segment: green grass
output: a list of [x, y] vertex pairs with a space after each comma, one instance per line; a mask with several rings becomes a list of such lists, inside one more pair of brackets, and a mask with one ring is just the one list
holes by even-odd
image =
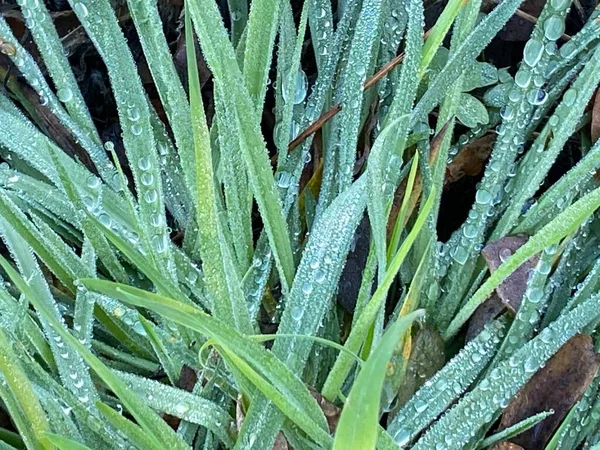
[[[156, 1], [127, 0], [131, 24], [120, 23], [109, 0], [69, 0], [72, 9], [105, 65], [122, 132], [118, 142], [103, 141], [60, 36], [44, 1], [23, 0], [19, 8], [38, 51], [30, 54], [15, 35], [14, 21], [0, 17], [0, 47], [15, 74], [0, 93], [0, 278], [0, 409], [9, 418], [0, 424], [0, 449], [272, 449], [277, 438], [298, 449], [485, 449], [538, 425], [553, 411], [541, 411], [501, 431], [494, 425], [511, 399], [574, 334], [589, 334], [599, 349], [600, 297], [600, 187], [595, 173], [600, 167], [600, 141], [592, 142], [588, 106], [600, 82], [600, 10], [596, 9], [566, 42], [562, 36], [571, 1], [551, 0], [543, 8], [518, 64], [505, 70], [486, 62], [485, 49], [519, 8], [522, 0], [505, 0], [485, 14], [480, 0], [446, 2], [430, 31], [423, 28], [426, 5], [420, 0], [389, 1], [265, 0], [217, 2], [213, 0], [186, 0], [179, 19], [186, 47], [187, 73], [178, 70]], [[470, 142], [493, 133], [495, 140], [467, 217], [445, 243], [439, 237], [446, 168]], [[600, 445], [600, 395], [596, 377], [553, 433], [545, 450], [594, 449]], [[503, 281], [534, 255], [542, 255], [529, 276], [519, 311], [505, 310], [468, 343], [464, 333], [475, 312]], [[526, 233], [530, 239], [490, 275], [480, 252], [487, 243], [514, 233]], [[147, 66], [144, 84], [122, 26], [135, 27]], [[349, 281], [343, 269], [351, 251], [364, 238], [365, 267]], [[444, 362], [435, 367], [427, 346], [414, 356], [423, 329], [429, 331]], [[340, 305], [341, 282], [361, 286], [352, 313]], [[427, 382], [411, 378], [415, 358], [429, 362]], [[73, 158], [57, 132], [71, 136], [86, 159]], [[315, 121], [321, 125], [293, 148], [288, 145]], [[330, 430], [328, 408], [339, 408], [339, 422]], [[563, 154], [577, 161], [565, 170], [556, 162]], [[211, 71], [210, 83], [200, 84], [202, 63]], [[40, 110], [56, 124], [52, 133], [40, 119]], [[402, 62], [377, 73], [400, 52]], [[39, 98], [21, 95], [24, 88], [33, 89]], [[359, 225], [368, 216], [367, 237]]]

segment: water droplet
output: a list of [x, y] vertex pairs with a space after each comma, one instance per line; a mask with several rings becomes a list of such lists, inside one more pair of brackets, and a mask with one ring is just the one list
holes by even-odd
[[557, 16], [552, 16], [544, 21], [544, 34], [547, 39], [554, 41], [558, 39], [562, 36], [565, 27], [564, 25], [564, 21], [561, 17]]
[[539, 273], [545, 275], [549, 274], [551, 270], [551, 266], [547, 261], [541, 260], [539, 261], [537, 269]]
[[293, 104], [299, 104], [303, 102], [306, 96], [307, 91], [308, 87], [308, 82], [307, 77], [304, 71], [301, 68], [297, 73], [295, 80], [294, 95], [294, 99]]
[[491, 199], [492, 201], [492, 197], [491, 195], [487, 190], [483, 189], [479, 189], [476, 194], [476, 195], [475, 199], [477, 203], [485, 205], [486, 204], [490, 203]]
[[478, 235], [477, 234], [477, 229], [473, 224], [467, 223], [463, 229], [463, 233], [465, 237], [469, 239], [473, 238]]
[[81, 2], [78, 2], [73, 5], [73, 9], [76, 13], [78, 15], [82, 17], [83, 18], [87, 17], [89, 13], [87, 8], [85, 4]]
[[132, 327], [134, 331], [138, 334], [142, 336], [146, 336], [147, 334], [142, 322], [138, 321], [136, 321]]
[[467, 260], [468, 259], [468, 255], [467, 251], [464, 247], [460, 246], [459, 246], [457, 247], [456, 247], [452, 254], [452, 258], [458, 263], [460, 264], [464, 264]]
[[517, 73], [515, 76], [515, 82], [518, 86], [522, 88], [526, 88], [529, 86], [531, 79], [531, 72], [525, 68], [521, 68]]
[[545, 90], [541, 88], [540, 88], [529, 91], [527, 97], [528, 102], [532, 105], [539, 105], [544, 104], [547, 98], [547, 94]]
[[500, 113], [501, 117], [505, 120], [511, 120], [514, 116], [514, 112], [512, 108], [510, 106], [506, 105], [500, 111]]
[[291, 316], [293, 320], [298, 321], [303, 317], [304, 311], [301, 307], [297, 306], [293, 306], [291, 310]]
[[503, 263], [512, 256], [512, 252], [511, 249], [507, 248], [503, 248], [499, 250], [499, 258], [502, 263]]
[[232, 12], [231, 10], [231, 18], [233, 21], [237, 21], [241, 19], [241, 13], [238, 11], [237, 10], [233, 10]]
[[308, 281], [307, 281], [302, 284], [302, 291], [305, 295], [309, 295], [312, 293], [313, 289], [312, 283], [311, 283]]
[[570, 42], [567, 42], [561, 47], [559, 51], [560, 55], [564, 58], [568, 58], [570, 57], [576, 52], [577, 48], [575, 44], [573, 42], [569, 41]]
[[151, 189], [144, 194], [144, 200], [148, 203], [152, 203], [156, 201], [158, 197], [157, 191], [153, 189]]
[[400, 429], [394, 436], [394, 440], [398, 446], [404, 446], [408, 443], [410, 438], [410, 434], [408, 430], [404, 429]]
[[153, 235], [151, 242], [153, 249], [159, 254], [164, 253], [167, 247], [166, 236], [163, 234], [158, 234], [154, 236]]
[[137, 136], [141, 135], [143, 130], [142, 129], [141, 125], [137, 124], [132, 125], [130, 129], [133, 135]]
[[277, 179], [277, 184], [280, 188], [285, 189], [286, 189], [290, 186], [292, 177], [290, 173], [283, 171], [282, 173], [281, 171]]
[[537, 39], [530, 39], [525, 46], [523, 53], [523, 59], [525, 63], [532, 67], [538, 63], [542, 56], [544, 49], [543, 43]]
[[532, 356], [531, 356], [525, 360], [524, 367], [525, 371], [529, 373], [535, 372], [537, 369], [536, 359]]
[[144, 172], [141, 176], [141, 183], [146, 186], [149, 186], [153, 184], [154, 180], [154, 176], [149, 172]]
[[564, 104], [568, 106], [572, 106], [575, 102], [577, 98], [577, 93], [576, 89], [571, 88], [566, 91], [563, 96], [563, 100]]
[[427, 407], [427, 403], [425, 401], [419, 399], [414, 403], [415, 411], [418, 413], [424, 412]]
[[61, 102], [66, 103], [72, 100], [73, 98], [73, 92], [68, 88], [63, 88], [58, 90], [57, 95], [58, 98]]
[[98, 217], [99, 222], [104, 226], [108, 228], [109, 227], [111, 226], [112, 222], [112, 221], [109, 215], [105, 213], [101, 213]]
[[541, 299], [543, 295], [543, 293], [542, 289], [536, 287], [528, 291], [527, 296], [527, 297], [531, 303], [538, 303]]
[[326, 14], [326, 12], [324, 8], [320, 8], [318, 12], [317, 13], [317, 18], [324, 18]]
[[140, 113], [138, 109], [134, 107], [128, 109], [128, 116], [129, 120], [134, 121], [134, 122], [139, 120], [140, 118]]
[[181, 404], [177, 404], [174, 409], [174, 411], [175, 415], [179, 417], [186, 413], [190, 408], [189, 405], [182, 403]]
[[326, 273], [322, 270], [321, 269], [317, 269], [315, 272], [314, 277], [315, 281], [320, 284], [321, 283], [325, 280]]

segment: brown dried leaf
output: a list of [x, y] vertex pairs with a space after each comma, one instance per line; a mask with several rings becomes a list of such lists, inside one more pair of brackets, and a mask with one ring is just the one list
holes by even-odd
[[478, 307], [470, 318], [466, 336], [466, 340], [469, 341], [476, 337], [483, 329], [485, 325], [498, 316], [507, 307], [496, 293], [493, 293], [491, 297]]
[[466, 176], [477, 176], [484, 170], [486, 162], [491, 153], [496, 136], [493, 134], [487, 134], [476, 140], [464, 147], [447, 167], [444, 186], [451, 184]]
[[366, 214], [357, 228], [355, 234], [353, 247], [349, 253], [338, 284], [338, 301], [348, 313], [353, 313], [356, 306], [356, 302], [362, 279], [362, 273], [365, 267], [370, 247], [370, 222]]
[[326, 399], [318, 392], [313, 388], [309, 386], [309, 390], [312, 396], [316, 399], [318, 404], [321, 408], [324, 414], [329, 426], [330, 433], [334, 433], [337, 427], [338, 422], [341, 414], [341, 409]]
[[496, 444], [489, 450], [525, 450], [520, 446], [516, 444], [508, 442], [501, 442]]
[[[197, 374], [193, 369], [186, 365], [185, 364], [182, 368], [179, 379], [177, 383], [177, 387], [191, 393], [198, 380]], [[181, 420], [177, 417], [168, 414], [164, 414], [162, 419], [170, 425], [175, 431], [179, 425]]]
[[[539, 255], [534, 255], [517, 269], [496, 289], [496, 293], [505, 304], [514, 311], [518, 310], [523, 296], [525, 292], [530, 271], [535, 267], [539, 259]], [[527, 242], [528, 238], [526, 235], [521, 234], [517, 235], [503, 237], [486, 245], [482, 251], [482, 255], [487, 263], [491, 273], [492, 273], [509, 257], [517, 250]]]
[[545, 367], [539, 370], [511, 401], [504, 412], [500, 424], [500, 429], [504, 429], [517, 423], [535, 414], [552, 409], [555, 413], [542, 421], [532, 428], [511, 439], [515, 443], [527, 450], [543, 449], [570, 409], [580, 398], [595, 375], [600, 365], [599, 355], [595, 353], [592, 338], [588, 335], [576, 335], [564, 344], [560, 349], [548, 362]]
[[3, 53], [0, 53], [0, 79], [13, 95], [22, 104], [33, 120], [65, 153], [77, 159], [91, 171], [97, 175], [96, 169], [88, 154], [79, 144], [75, 138], [71, 133], [58, 119], [50, 110], [47, 106], [42, 105], [40, 101], [39, 96], [33, 88], [24, 82], [18, 70]]
[[388, 420], [392, 419], [402, 407], [424, 383], [442, 368], [446, 361], [444, 350], [444, 343], [438, 332], [433, 328], [426, 326], [421, 326], [413, 338], [410, 353], [403, 378], [399, 380], [400, 384], [394, 409], [390, 414]]
[[279, 432], [273, 445], [272, 450], [292, 450], [291, 445], [290, 447], [283, 433]]
[[[494, 294], [478, 307], [469, 322], [466, 339], [471, 340], [479, 333], [488, 322], [499, 315], [507, 307], [514, 311], [518, 310], [527, 285], [530, 270], [535, 267], [539, 259], [539, 255], [535, 255], [523, 264], [516, 270], [495, 290]], [[513, 236], [507, 236], [487, 244], [481, 253], [492, 273], [509, 257], [519, 248], [527, 242], [528, 238], [524, 235], [517, 235]]]
[[596, 93], [593, 103], [591, 118], [591, 139], [593, 143], [597, 141], [600, 137], [600, 87]]

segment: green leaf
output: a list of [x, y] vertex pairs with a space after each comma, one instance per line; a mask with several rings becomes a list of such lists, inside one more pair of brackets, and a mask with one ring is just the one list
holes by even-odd
[[258, 205], [284, 290], [288, 291], [292, 281], [295, 269], [287, 226], [280, 202], [264, 140], [261, 135], [254, 104], [245, 86], [230, 42], [215, 3], [211, 0], [201, 0], [188, 5], [204, 55], [214, 75], [217, 89], [234, 119], [228, 130], [220, 130], [220, 132], [235, 133], [239, 138], [239, 142], [246, 165], [248, 175], [254, 196]]
[[458, 107], [456, 114], [457, 119], [464, 125], [470, 128], [474, 128], [478, 126], [487, 124], [489, 120], [487, 109], [478, 99], [469, 94], [461, 93], [458, 100]]
[[39, 401], [32, 385], [23, 370], [13, 350], [11, 341], [2, 328], [0, 328], [0, 370], [7, 385], [0, 390], [3, 401], [7, 403], [13, 401], [20, 411], [10, 411], [14, 414], [22, 413], [22, 420], [17, 421], [17, 427], [28, 447], [35, 449], [48, 449], [52, 447], [47, 445], [45, 435], [50, 429], [48, 419]]
[[381, 339], [378, 345], [371, 354], [353, 383], [352, 389], [345, 403], [336, 432], [333, 446], [333, 450], [354, 449], [358, 450], [374, 448], [377, 440], [381, 393], [387, 364], [399, 340], [413, 322], [424, 315], [424, 311], [416, 311], [395, 321]]
[[46, 436], [50, 442], [61, 450], [91, 450], [90, 448], [73, 440], [66, 437], [51, 433], [47, 433]]
[[155, 437], [150, 434], [145, 433], [140, 427], [117, 412], [109, 406], [101, 402], [97, 402], [96, 405], [98, 409], [113, 427], [121, 432], [125, 436], [135, 445], [139, 448], [154, 450], [159, 450], [163, 448], [160, 443]]

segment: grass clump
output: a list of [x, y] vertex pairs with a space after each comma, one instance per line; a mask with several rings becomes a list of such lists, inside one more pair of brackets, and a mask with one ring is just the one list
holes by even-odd
[[[522, 1], [506, 0], [491, 8], [478, 0], [431, 4], [422, 1], [234, 0], [186, 0], [182, 6], [145, 1], [69, 0], [68, 12], [58, 14], [53, 2], [21, 0], [0, 18], [0, 51], [4, 88], [0, 94], [0, 275], [0, 448], [58, 449], [280, 449], [498, 449], [510, 442], [526, 449], [596, 449], [600, 441], [597, 326], [600, 320], [598, 227], [600, 148], [600, 100], [593, 100], [600, 81], [600, 23], [597, 10], [585, 12], [578, 3], [575, 22], [569, 0], [550, 0], [540, 10], [519, 56], [501, 69], [498, 47]], [[562, 364], [561, 386], [569, 400], [554, 404], [550, 397], [533, 395], [527, 412], [516, 401], [550, 379], [545, 366]], [[81, 36], [72, 55], [61, 14]], [[106, 106], [94, 101], [87, 83], [104, 85]], [[455, 191], [451, 174], [466, 172], [471, 183]], [[115, 133], [93, 111], [110, 111]], [[91, 53], [96, 69], [87, 75], [80, 65]], [[584, 355], [569, 361], [567, 342]], [[474, 148], [485, 154], [477, 163]]]

